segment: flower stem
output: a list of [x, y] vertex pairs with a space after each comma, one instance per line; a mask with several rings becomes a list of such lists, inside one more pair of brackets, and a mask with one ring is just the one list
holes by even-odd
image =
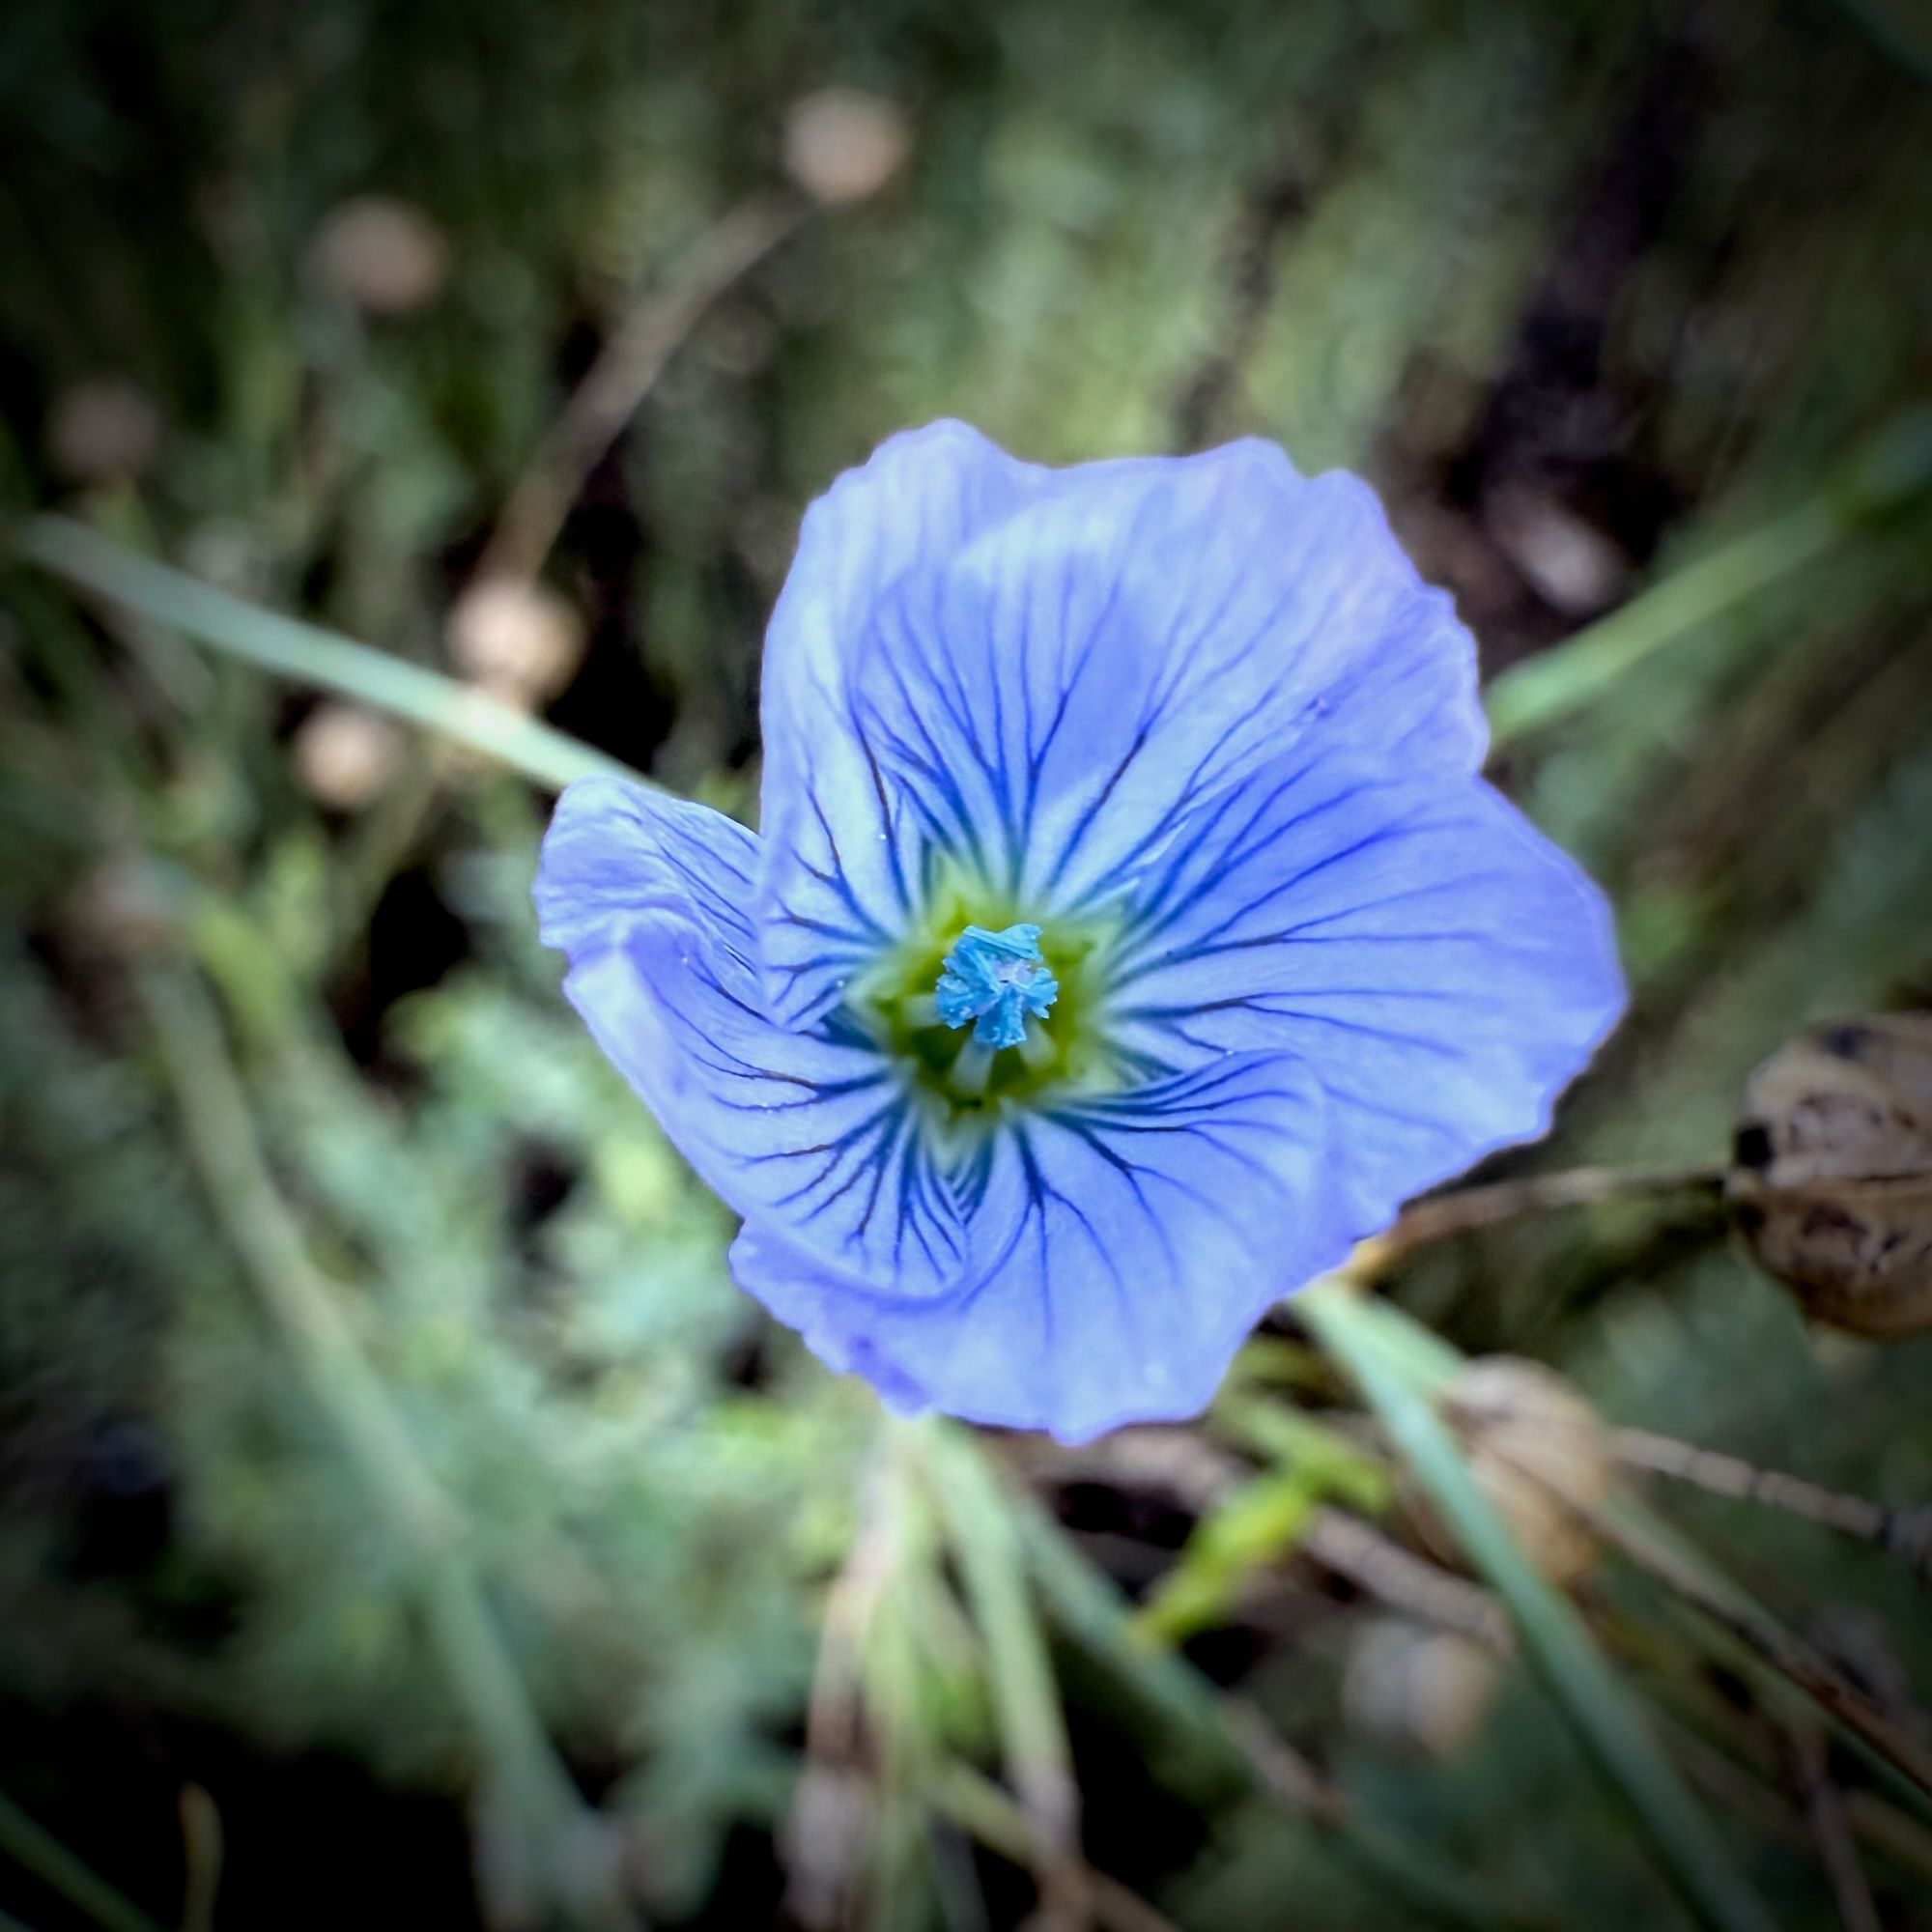
[[1031, 1821], [1043, 1925], [1068, 1929], [1086, 1922], [1089, 1905], [1080, 1863], [1079, 1799], [1056, 1680], [1006, 1495], [975, 1438], [951, 1425], [914, 1425], [928, 1479], [958, 1560], [969, 1602], [986, 1650], [988, 1672], [1009, 1775]]

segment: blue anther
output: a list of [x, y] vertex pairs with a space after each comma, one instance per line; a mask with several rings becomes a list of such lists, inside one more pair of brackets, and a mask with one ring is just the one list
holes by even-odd
[[997, 933], [969, 924], [945, 958], [934, 995], [940, 1020], [954, 1030], [974, 1021], [974, 1039], [995, 1049], [1020, 1045], [1026, 1037], [1027, 1016], [1043, 1017], [1058, 996], [1058, 981], [1039, 952], [1040, 926], [1019, 923]]

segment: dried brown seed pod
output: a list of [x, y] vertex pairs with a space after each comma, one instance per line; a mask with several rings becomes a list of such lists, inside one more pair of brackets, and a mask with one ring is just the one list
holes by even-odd
[[1872, 1338], [1896, 1338], [1932, 1328], [1932, 1015], [1893, 1013], [1818, 1028], [1799, 1036], [1759, 1066], [1747, 1082], [1727, 1195], [1736, 1226], [1761, 1266], [1790, 1287], [1809, 1316], [1838, 1328]]
[[1401, 1617], [1371, 1620], [1352, 1645], [1343, 1676], [1343, 1708], [1353, 1728], [1405, 1751], [1438, 1761], [1453, 1757], [1476, 1737], [1490, 1712], [1500, 1681], [1502, 1666], [1494, 1654], [1464, 1634], [1433, 1629]]
[[[1575, 1581], [1588, 1570], [1596, 1554], [1596, 1537], [1585, 1518], [1607, 1500], [1614, 1484], [1615, 1463], [1607, 1432], [1595, 1410], [1578, 1390], [1557, 1372], [1531, 1360], [1500, 1355], [1473, 1360], [1461, 1371], [1448, 1391], [1444, 1413], [1465, 1452], [1477, 1482], [1544, 1574], [1561, 1585]], [[1459, 1555], [1454, 1541], [1420, 1498], [1410, 1496], [1407, 1509], [1420, 1539], [1433, 1552], [1452, 1562]]]

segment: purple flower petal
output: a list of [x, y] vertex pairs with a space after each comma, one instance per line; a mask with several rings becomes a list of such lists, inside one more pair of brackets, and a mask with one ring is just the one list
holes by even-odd
[[1487, 784], [1372, 768], [1352, 752], [1322, 747], [1288, 756], [1227, 794], [1144, 884], [1120, 959], [1109, 1022], [1151, 1057], [1183, 1062], [1204, 1053], [1264, 1049], [1291, 1052], [1324, 1088], [1334, 1121], [1333, 1155], [1354, 1188], [1365, 1230], [1384, 1223], [1404, 1201], [1464, 1169], [1493, 1150], [1547, 1131], [1552, 1102], [1619, 1017], [1624, 999], [1607, 905], [1591, 882]]
[[913, 447], [900, 439], [822, 503], [792, 582], [826, 575], [837, 594], [788, 593], [774, 623], [772, 657], [789, 668], [766, 691], [766, 733], [781, 750], [766, 780], [768, 988], [783, 1013], [800, 1018], [831, 1005], [856, 965], [916, 909], [939, 866], [969, 873], [1028, 907], [1071, 907], [1119, 891], [1221, 789], [1312, 730], [1426, 770], [1473, 771], [1484, 744], [1470, 643], [1441, 594], [1424, 588], [1389, 532], [1372, 494], [1350, 476], [1303, 480], [1276, 448], [1251, 440], [1188, 459], [1138, 459], [1055, 471], [1016, 465], [951, 424]]
[[721, 814], [613, 780], [590, 779], [565, 792], [545, 843], [537, 890], [544, 938], [569, 954], [565, 991], [602, 1047], [703, 1179], [741, 1216], [773, 1218], [824, 1262], [891, 1282], [899, 1295], [934, 1294], [956, 1284], [968, 1263], [963, 1224], [894, 1066], [866, 1041], [832, 1024], [798, 1033], [775, 1025], [764, 1012], [753, 967], [754, 932], [747, 918], [758, 845], [754, 836]]
[[1285, 1055], [1236, 1054], [1133, 1093], [1067, 1104], [1010, 1121], [983, 1145], [970, 1182], [977, 1278], [952, 1295], [913, 1305], [817, 1266], [768, 1223], [748, 1225], [732, 1251], [733, 1273], [835, 1368], [864, 1375], [899, 1407], [935, 1407], [983, 1423], [1050, 1430], [1065, 1440], [1084, 1440], [1124, 1421], [1190, 1416], [1207, 1405], [1235, 1350], [1274, 1299], [1343, 1259], [1353, 1236], [1343, 1203], [1329, 1192], [1321, 1094], [1303, 1069]]

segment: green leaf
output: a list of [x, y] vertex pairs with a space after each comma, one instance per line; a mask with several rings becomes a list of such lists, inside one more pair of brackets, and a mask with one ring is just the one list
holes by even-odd
[[1009, 1775], [1039, 1836], [1043, 1876], [1056, 1856], [1073, 1854], [1078, 1843], [1078, 1798], [1058, 1688], [1009, 1501], [974, 1436], [952, 1425], [913, 1425], [950, 1540], [958, 1558], [970, 1605], [985, 1646], [989, 1677]]
[[1196, 1525], [1180, 1555], [1134, 1618], [1136, 1634], [1152, 1643], [1169, 1647], [1224, 1617], [1247, 1578], [1291, 1552], [1319, 1498], [1319, 1490], [1300, 1472], [1275, 1470], [1232, 1489]]

